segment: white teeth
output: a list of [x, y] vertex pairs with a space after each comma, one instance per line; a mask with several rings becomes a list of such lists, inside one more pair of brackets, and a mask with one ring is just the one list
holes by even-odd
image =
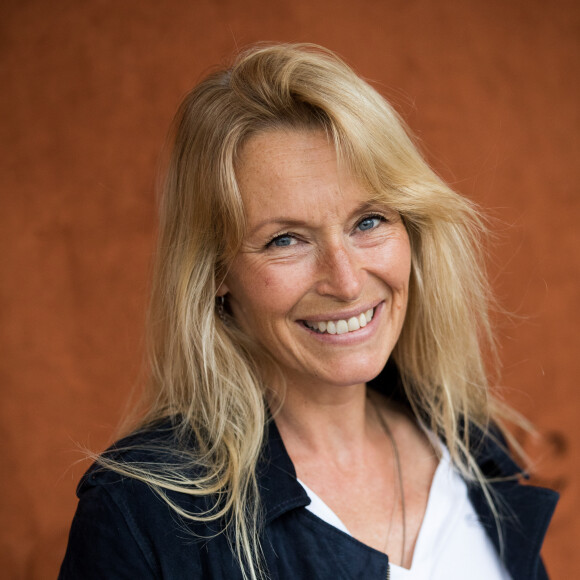
[[312, 322], [304, 321], [307, 327], [320, 333], [337, 334], [343, 334], [358, 330], [364, 327], [372, 320], [374, 313], [374, 308], [372, 308], [357, 316], [352, 317], [347, 320], [343, 319], [339, 320], [332, 320], [317, 322]]

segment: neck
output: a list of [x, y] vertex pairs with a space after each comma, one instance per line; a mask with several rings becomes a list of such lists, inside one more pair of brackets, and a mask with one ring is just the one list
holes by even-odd
[[297, 456], [315, 455], [321, 458], [331, 458], [338, 463], [351, 462], [353, 457], [361, 457], [361, 450], [369, 438], [369, 422], [372, 418], [366, 395], [366, 384], [345, 387], [317, 388], [300, 389], [289, 386], [279, 411], [275, 416], [276, 423], [287, 448], [293, 459]]

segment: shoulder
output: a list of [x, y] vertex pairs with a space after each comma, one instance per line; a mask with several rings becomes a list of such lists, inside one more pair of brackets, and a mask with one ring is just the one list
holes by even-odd
[[68, 546], [60, 578], [121, 578], [119, 570], [126, 569], [129, 577], [159, 577], [169, 573], [169, 577], [182, 578], [184, 573], [171, 572], [182, 568], [192, 573], [199, 564], [199, 550], [195, 547], [200, 537], [208, 536], [208, 530], [181, 516], [170, 503], [183, 513], [198, 513], [207, 508], [207, 499], [175, 491], [164, 491], [147, 482], [147, 475], [163, 469], [186, 477], [192, 476], [195, 469], [190, 461], [187, 467], [184, 458], [187, 453], [168, 421], [144, 429], [117, 442], [101, 455], [105, 463], [95, 462], [83, 476], [77, 489], [79, 501], [70, 532]]
[[76, 493], [80, 496], [87, 488], [97, 485], [117, 484], [123, 481], [122, 474], [124, 470], [134, 471], [141, 468], [143, 472], [154, 471], [162, 467], [180, 468], [185, 469], [186, 463], [191, 471], [193, 464], [191, 459], [194, 455], [196, 448], [195, 440], [192, 435], [187, 438], [178, 436], [176, 425], [171, 417], [145, 426], [117, 441], [101, 454], [87, 471], [81, 480]]
[[[169, 502], [183, 512], [193, 513], [207, 509], [209, 498], [195, 493], [188, 493], [191, 483], [202, 476], [204, 470], [196, 459], [196, 444], [193, 435], [179, 436], [174, 422], [170, 418], [143, 428], [118, 441], [101, 454], [81, 479], [77, 489], [80, 502], [97, 499], [110, 502], [117, 506], [120, 512], [134, 521], [141, 520], [139, 514], [148, 513], [147, 521], [151, 521], [151, 514], [156, 513], [161, 517], [169, 517], [175, 520], [175, 510], [170, 507]], [[162, 477], [176, 485], [165, 485], [163, 490], [156, 482]], [[182, 491], [175, 490], [178, 486], [183, 487]]]

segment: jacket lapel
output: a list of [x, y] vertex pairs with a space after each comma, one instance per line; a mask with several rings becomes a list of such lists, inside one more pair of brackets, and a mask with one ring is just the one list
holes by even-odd
[[[540, 556], [541, 547], [560, 494], [548, 489], [532, 486], [521, 482], [522, 477], [527, 477], [512, 459], [503, 445], [503, 439], [498, 435], [499, 442], [487, 436], [480, 446], [476, 447], [475, 457], [484, 475], [490, 479], [490, 492], [497, 511], [497, 520], [480, 486], [473, 483], [468, 484], [469, 497], [485, 529], [503, 560], [513, 580], [530, 580], [547, 578]], [[475, 433], [476, 438], [481, 439], [481, 433]]]

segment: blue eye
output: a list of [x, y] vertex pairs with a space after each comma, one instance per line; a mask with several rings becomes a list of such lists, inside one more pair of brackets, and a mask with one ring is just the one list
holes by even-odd
[[378, 224], [384, 219], [379, 216], [370, 216], [361, 220], [357, 226], [359, 230], [364, 231], [370, 230], [378, 226]]
[[288, 234], [283, 234], [276, 237], [269, 242], [268, 246], [282, 247], [286, 247], [291, 245], [295, 242], [292, 236]]

